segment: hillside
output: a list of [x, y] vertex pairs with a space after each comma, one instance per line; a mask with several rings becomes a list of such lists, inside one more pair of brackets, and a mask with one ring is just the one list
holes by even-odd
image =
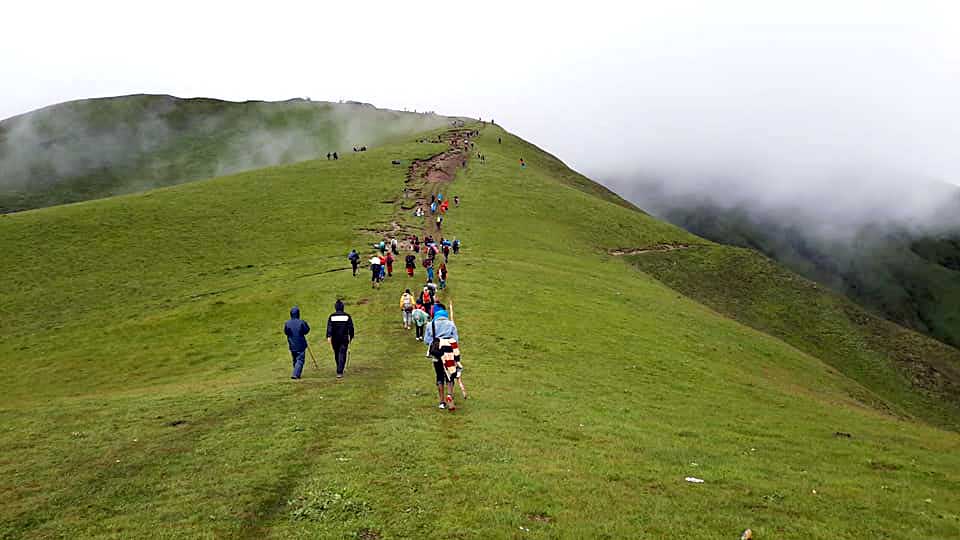
[[437, 115], [408, 113], [379, 109], [367, 104], [315, 102], [300, 99], [281, 102], [232, 102], [210, 99], [184, 99], [163, 95], [134, 95], [120, 97], [82, 100], [55, 105], [0, 122], [0, 213], [10, 212], [110, 196], [275, 165], [318, 158], [329, 152], [348, 153], [355, 147], [380, 145], [424, 130], [446, 126], [451, 119]]
[[[632, 199], [657, 216], [698, 235], [720, 243], [757, 250], [790, 269], [843, 295], [878, 315], [956, 347], [960, 344], [960, 228], [952, 226], [937, 229], [888, 223], [852, 224], [824, 219], [814, 228], [811, 224], [797, 223], [794, 209], [784, 208], [762, 212], [742, 206], [722, 206], [706, 196], [690, 197], [666, 195], [655, 183], [634, 187]], [[960, 190], [953, 189], [957, 203], [944, 222], [955, 221], [960, 214]], [[843, 230], [842, 235], [820, 233], [820, 229]]]
[[[796, 278], [754, 254], [717, 246], [644, 213], [498, 126], [479, 126], [475, 149], [486, 156], [458, 169], [454, 181], [427, 182], [407, 167], [449, 149], [447, 144], [419, 143], [439, 130], [331, 161], [309, 161], [78, 204], [0, 216], [0, 270], [9, 284], [0, 298], [0, 427], [0, 537], [467, 538], [734, 538], [750, 526], [758, 539], [960, 537], [960, 440], [954, 375], [960, 363], [933, 340], [885, 324], [855, 323], [865, 312]], [[438, 410], [425, 348], [401, 329], [397, 300], [403, 288], [422, 281], [396, 275], [375, 291], [363, 276], [351, 278], [345, 255], [352, 246], [364, 251], [385, 231], [422, 231], [425, 225], [410, 215], [411, 202], [437, 191], [461, 197], [444, 224], [445, 235], [463, 240], [463, 252], [450, 260], [450, 285], [442, 298], [455, 306], [470, 397], [453, 413]], [[359, 331], [344, 383], [336, 383], [321, 327], [336, 297], [343, 297]], [[281, 326], [292, 304], [302, 308], [321, 367], [293, 382]], [[898, 360], [900, 350], [941, 373], [942, 387], [916, 381]], [[843, 316], [855, 321], [828, 333], [814, 323]], [[864, 327], [886, 332], [871, 341]]]

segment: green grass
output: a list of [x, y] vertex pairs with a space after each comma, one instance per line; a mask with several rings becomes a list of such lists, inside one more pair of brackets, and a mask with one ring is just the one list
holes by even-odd
[[[445, 191], [462, 199], [444, 228], [464, 241], [464, 251], [451, 262], [448, 301], [454, 301], [470, 397], [454, 414], [436, 410], [431, 368], [422, 348], [401, 330], [395, 302], [409, 279], [395, 276], [379, 291], [348, 274], [345, 253], [376, 239], [359, 228], [379, 228], [396, 219], [415, 225], [393, 202], [404, 188], [405, 169], [389, 163], [438, 153], [438, 145], [407, 143], [385, 146], [335, 162], [307, 162], [103, 200], [0, 217], [0, 268], [8, 285], [0, 299], [0, 404], [0, 536], [14, 538], [78, 537], [403, 538], [734, 538], [748, 526], [761, 538], [948, 538], [960, 536], [960, 435], [867, 407], [861, 397], [891, 400], [796, 346], [732, 320], [605, 252], [609, 248], [706, 242], [632, 209], [511, 135], [488, 125], [478, 143], [488, 163], [472, 163]], [[322, 336], [323, 321], [337, 295], [345, 297], [359, 334], [345, 383], [337, 384]], [[292, 303], [302, 307], [322, 369], [292, 383], [281, 325]], [[687, 484], [684, 476], [703, 477], [703, 485]]]
[[[954, 347], [960, 347], [960, 231], [956, 227], [937, 230], [891, 224], [857, 225], [828, 221], [820, 224], [844, 231], [850, 238], [837, 237], [808, 230], [808, 226], [794, 224], [793, 211], [782, 211], [761, 215], [744, 208], [726, 208], [690, 198], [657, 196], [657, 187], [647, 186], [640, 192], [655, 214], [696, 234], [721, 243], [758, 250], [789, 269], [848, 297], [868, 310], [896, 323], [926, 334]], [[943, 188], [937, 185], [916, 186], [916, 190], [932, 191]], [[955, 204], [956, 211], [960, 212], [960, 204]]]
[[450, 118], [379, 109], [365, 105], [294, 100], [282, 102], [229, 102], [205, 98], [183, 99], [160, 95], [135, 95], [66, 102], [0, 122], [0, 167], [4, 172], [0, 187], [0, 213], [5, 213], [111, 196], [264, 167], [318, 158], [329, 152], [352, 153], [352, 147], [379, 145], [408, 139], [415, 132], [447, 126]]

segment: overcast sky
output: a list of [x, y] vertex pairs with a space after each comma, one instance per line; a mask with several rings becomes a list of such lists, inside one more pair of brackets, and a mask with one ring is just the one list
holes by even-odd
[[681, 175], [714, 170], [753, 171], [858, 167], [867, 163], [874, 169], [960, 182], [960, 1], [818, 1], [524, 2], [338, 2], [296, 2], [110, 1], [56, 2], [35, 0], [5, 4], [0, 44], [0, 118], [76, 98], [147, 92], [232, 99], [284, 99], [301, 95], [324, 100], [355, 99], [383, 106], [492, 118], [586, 173], [604, 178], [634, 171]]

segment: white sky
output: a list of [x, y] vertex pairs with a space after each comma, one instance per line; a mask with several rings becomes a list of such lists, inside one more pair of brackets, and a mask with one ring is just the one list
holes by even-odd
[[721, 1], [457, 2], [327, 2], [65, 1], [32, 0], [5, 4], [0, 42], [0, 118], [70, 99], [144, 92], [232, 99], [283, 99], [305, 95], [320, 100], [356, 99], [391, 108], [408, 108], [491, 118], [585, 172], [606, 176], [629, 170], [669, 171], [681, 164], [705, 168], [827, 167], [839, 158], [847, 167], [857, 162], [960, 182], [960, 1]]

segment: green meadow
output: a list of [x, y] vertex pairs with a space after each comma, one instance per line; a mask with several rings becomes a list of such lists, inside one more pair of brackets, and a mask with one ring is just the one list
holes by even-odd
[[[408, 164], [446, 150], [446, 145], [416, 142], [432, 131], [334, 160], [306, 161], [105, 199], [0, 216], [0, 368], [0, 538], [736, 538], [749, 526], [757, 539], [960, 538], [960, 444], [954, 387], [919, 384], [897, 360], [897, 350], [919, 355], [933, 346], [915, 333], [868, 334], [853, 324], [827, 331], [818, 323], [858, 309], [829, 295], [755, 278], [762, 258], [730, 259], [726, 250], [649, 216], [498, 126], [474, 124], [485, 163], [473, 158], [452, 182], [421, 187], [462, 198], [444, 223], [444, 235], [463, 240], [442, 299], [455, 307], [469, 397], [453, 412], [437, 410], [432, 368], [424, 347], [402, 328], [397, 303], [403, 288], [422, 285], [422, 269], [410, 280], [400, 265], [380, 290], [371, 289], [367, 271], [353, 279], [345, 256], [352, 247], [369, 256], [378, 229], [423, 227], [402, 205]], [[335, 382], [332, 355], [323, 338], [324, 321], [340, 296], [354, 318], [358, 335], [344, 382]], [[295, 303], [314, 329], [309, 338], [321, 369], [308, 362], [302, 381], [289, 380], [290, 358], [280, 327]], [[957, 368], [952, 352], [937, 349], [940, 374], [949, 379]], [[655, 250], [626, 258], [609, 254], [622, 248]], [[660, 252], [663, 244], [693, 247]]]

